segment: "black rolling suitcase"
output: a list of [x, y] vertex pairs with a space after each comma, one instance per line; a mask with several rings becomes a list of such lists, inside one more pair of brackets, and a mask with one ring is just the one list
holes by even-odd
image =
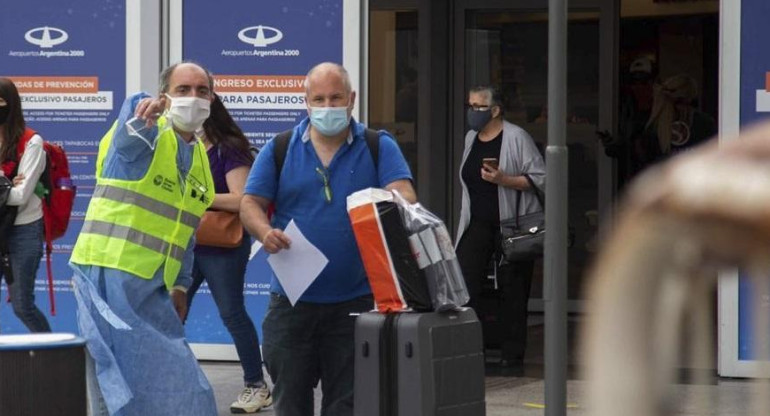
[[355, 365], [354, 416], [485, 416], [484, 358], [483, 353], [481, 326], [472, 309], [464, 307], [461, 311], [417, 313], [396, 313], [392, 314], [366, 313], [357, 318], [355, 333], [356, 350]]

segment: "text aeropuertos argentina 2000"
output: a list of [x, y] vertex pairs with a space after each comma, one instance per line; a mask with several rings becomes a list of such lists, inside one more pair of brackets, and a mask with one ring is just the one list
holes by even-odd
[[83, 57], [86, 55], [84, 50], [71, 50], [67, 51], [9, 51], [9, 56], [16, 57], [43, 57], [47, 58], [58, 57]]
[[275, 49], [271, 50], [222, 50], [221, 53], [222, 56], [245, 56], [268, 57], [276, 56], [283, 57], [296, 57], [300, 56], [300, 51], [295, 49], [286, 49], [282, 50]]

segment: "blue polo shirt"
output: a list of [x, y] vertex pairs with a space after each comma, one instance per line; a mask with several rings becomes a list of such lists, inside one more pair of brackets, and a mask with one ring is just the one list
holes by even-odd
[[[274, 140], [269, 141], [261, 150], [250, 172], [245, 188], [245, 193], [262, 197], [275, 202], [275, 212], [272, 219], [272, 227], [283, 229], [293, 219], [301, 231], [310, 242], [323, 252], [330, 262], [299, 300], [308, 302], [321, 303], [341, 302], [371, 293], [346, 208], [346, 197], [356, 191], [372, 187], [383, 187], [397, 180], [412, 179], [407, 163], [392, 136], [382, 130], [379, 134], [379, 162], [376, 170], [364, 136], [365, 126], [351, 119], [352, 134], [337, 152], [326, 170], [332, 193], [331, 203], [324, 199], [323, 178], [315, 169], [323, 166], [309, 138], [308, 131], [309, 121], [306, 117], [292, 132], [279, 182], [275, 167]], [[280, 294], [285, 292], [272, 271], [271, 291]]]

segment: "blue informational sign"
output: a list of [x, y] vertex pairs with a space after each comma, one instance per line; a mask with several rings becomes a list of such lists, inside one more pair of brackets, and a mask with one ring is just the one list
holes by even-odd
[[[4, 2], [0, 16], [0, 76], [12, 78], [20, 93], [25, 121], [47, 141], [62, 145], [68, 155], [69, 165], [78, 192], [67, 234], [55, 242], [52, 260], [55, 296], [56, 316], [51, 317], [44, 259], [40, 266], [35, 287], [36, 303], [47, 316], [54, 331], [78, 332], [75, 316], [76, 304], [70, 282], [72, 274], [67, 264], [80, 229], [95, 183], [95, 162], [99, 141], [115, 118], [125, 95], [125, 31], [126, 25], [125, 0], [28, 0]], [[15, 317], [9, 303], [2, 302], [0, 308], [0, 333], [28, 332]], [[3, 283], [3, 301], [8, 290]]]
[[[303, 82], [307, 71], [317, 64], [326, 61], [342, 63], [343, 29], [343, 0], [294, 0], [267, 2], [257, 2], [250, 0], [229, 0], [214, 7], [208, 0], [184, 0], [183, 5], [183, 22], [182, 53], [183, 59], [196, 61], [209, 69], [215, 75], [215, 88], [233, 117], [253, 144], [259, 148], [276, 134], [292, 127], [306, 116], [305, 94]], [[220, 319], [206, 286], [202, 286], [195, 298], [186, 326], [188, 340], [193, 343], [223, 344], [232, 342]], [[269, 297], [270, 269], [261, 250], [249, 263], [244, 291], [247, 310], [259, 330]]]
[[[738, 321], [738, 360], [752, 360], [756, 359], [755, 348], [755, 333], [754, 329], [753, 308], [756, 301], [762, 301], [761, 297], [758, 298], [757, 290], [753, 290], [750, 278], [742, 272], [739, 277], [739, 286], [738, 290], [739, 296]], [[763, 345], [769, 345], [766, 339]]]
[[760, 120], [770, 118], [770, 56], [767, 52], [767, 38], [770, 33], [770, 29], [767, 24], [767, 20], [770, 15], [770, 2], [762, 0], [743, 0], [741, 4], [741, 99], [740, 120], [741, 126], [745, 126]]
[[[767, 21], [770, 16], [770, 3], [766, 0], [741, 0], [741, 61], [740, 120], [741, 128], [761, 120], [767, 120], [770, 116], [770, 56], [767, 52], [767, 41], [770, 31]], [[760, 340], [759, 344], [755, 344], [752, 316], [754, 302], [760, 302], [769, 297], [770, 293], [761, 293], [754, 288], [746, 274], [740, 273], [738, 303], [739, 307], [738, 316], [739, 333], [738, 350], [739, 360], [752, 360], [756, 356], [753, 352], [754, 345], [770, 345], [770, 339]]]
[[213, 9], [209, 0], [186, 0], [183, 4], [183, 58], [199, 62], [213, 72], [216, 80], [215, 89], [250, 140], [260, 147], [277, 133], [290, 128], [306, 116], [303, 80], [308, 70], [317, 64], [326, 61], [342, 63], [342, 0], [296, 0], [265, 2], [256, 2], [248, 0], [230, 0]]

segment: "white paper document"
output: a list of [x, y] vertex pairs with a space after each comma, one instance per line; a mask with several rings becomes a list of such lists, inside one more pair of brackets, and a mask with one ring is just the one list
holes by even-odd
[[255, 239], [251, 247], [250, 255], [249, 256], [249, 260], [252, 260], [256, 255], [262, 248], [262, 244], [259, 240]]
[[291, 248], [268, 256], [267, 260], [279, 281], [292, 305], [296, 303], [299, 298], [318, 276], [327, 264], [328, 260], [323, 253], [306, 239], [292, 219], [284, 231], [291, 241]]

